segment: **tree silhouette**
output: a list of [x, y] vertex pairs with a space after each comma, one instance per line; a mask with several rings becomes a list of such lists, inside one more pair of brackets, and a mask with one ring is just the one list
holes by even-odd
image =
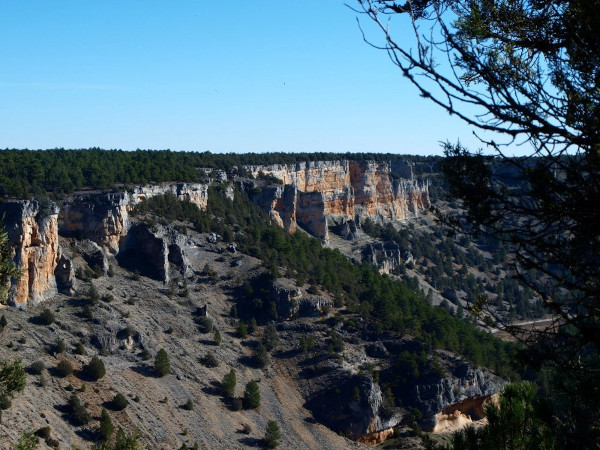
[[[358, 0], [359, 10], [382, 31], [383, 41], [380, 45], [365, 35], [365, 39], [385, 52], [423, 96], [472, 126], [489, 156], [449, 143], [445, 144], [446, 159], [443, 167], [452, 195], [462, 199], [466, 212], [438, 214], [451, 230], [469, 235], [491, 234], [516, 252], [512, 273], [534, 291], [555, 319], [545, 329], [512, 326], [509, 316], [489, 306], [486, 296], [479, 296], [471, 309], [493, 325], [505, 329], [527, 344], [527, 363], [554, 369], [556, 386], [564, 394], [553, 399], [567, 398], [554, 412], [565, 433], [557, 433], [565, 446], [592, 446], [600, 441], [597, 431], [600, 421], [600, 357], [600, 227], [600, 147], [600, 1], [592, 0], [511, 1], [507, 0], [417, 0], [402, 2], [387, 0]], [[394, 33], [397, 25], [413, 29], [414, 39], [409, 42]], [[518, 146], [526, 155], [517, 159], [507, 155]], [[540, 275], [534, 278], [526, 275], [534, 268]]]

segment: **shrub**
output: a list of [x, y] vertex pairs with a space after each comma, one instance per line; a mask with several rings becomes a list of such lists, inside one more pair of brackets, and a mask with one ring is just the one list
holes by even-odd
[[232, 409], [235, 411], [241, 411], [243, 408], [243, 399], [237, 397], [232, 400]]
[[4, 314], [0, 318], [0, 332], [4, 330], [4, 329], [7, 325], [7, 320]]
[[28, 372], [33, 375], [38, 375], [42, 374], [45, 367], [43, 361], [39, 360], [34, 362], [28, 367]]
[[157, 353], [155, 357], [154, 369], [158, 375], [162, 377], [167, 375], [171, 373], [170, 361], [167, 353], [164, 349], [160, 349]]
[[277, 331], [274, 325], [271, 324], [266, 327], [262, 339], [262, 343], [268, 352], [275, 350], [279, 344], [279, 339]]
[[254, 350], [252, 359], [256, 367], [261, 368], [265, 368], [270, 363], [270, 359], [269, 354], [264, 345], [261, 342]]
[[240, 322], [240, 323], [237, 330], [242, 340], [246, 338], [248, 334], [248, 330], [247, 326], [244, 322]]
[[235, 391], [236, 381], [236, 373], [234, 369], [231, 369], [230, 372], [225, 375], [221, 384], [221, 387], [225, 396], [229, 397], [233, 397]]
[[194, 404], [192, 400], [190, 399], [188, 399], [186, 403], [181, 406], [182, 408], [182, 409], [190, 411], [194, 409]]
[[219, 363], [218, 359], [216, 357], [212, 351], [210, 351], [205, 355], [203, 363], [206, 367], [213, 368], [218, 367]]
[[81, 355], [85, 355], [86, 353], [83, 343], [80, 342], [76, 344], [74, 351], [75, 354]]
[[123, 410], [129, 405], [129, 401], [127, 399], [123, 394], [119, 393], [117, 393], [111, 402], [111, 408], [117, 411], [119, 411]]
[[254, 379], [246, 384], [244, 395], [244, 401], [247, 407], [252, 409], [257, 408], [260, 404], [260, 393], [259, 389], [258, 384]]
[[49, 325], [55, 322], [55, 316], [52, 311], [48, 309], [44, 309], [37, 317], [37, 323], [43, 325]]
[[3, 395], [0, 395], [0, 410], [5, 410], [10, 408], [12, 404], [11, 397], [5, 394], [1, 394]]
[[54, 352], [57, 354], [63, 353], [66, 349], [66, 346], [64, 340], [57, 338], [54, 345]]
[[91, 421], [91, 415], [87, 410], [81, 403], [76, 393], [73, 393], [68, 401], [68, 409], [71, 414], [73, 421], [76, 425], [85, 425]]
[[279, 426], [277, 422], [273, 420], [269, 420], [266, 426], [265, 434], [263, 439], [266, 446], [270, 448], [274, 448], [278, 446], [280, 437], [280, 431]]
[[102, 378], [106, 373], [104, 364], [102, 360], [98, 356], [94, 356], [88, 364], [84, 366], [83, 370], [83, 374], [90, 380], [95, 381]]
[[73, 372], [73, 368], [72, 364], [68, 361], [64, 359], [61, 359], [57, 366], [57, 372], [59, 376], [64, 377], [65, 377], [72, 374]]
[[213, 327], [213, 322], [210, 318], [204, 316], [200, 317], [199, 317], [195, 320], [199, 327], [199, 331], [202, 333], [209, 333], [212, 331]]
[[222, 338], [220, 333], [219, 330], [216, 330], [214, 334], [214, 338], [213, 338], [215, 345], [220, 346], [221, 342], [222, 342]]

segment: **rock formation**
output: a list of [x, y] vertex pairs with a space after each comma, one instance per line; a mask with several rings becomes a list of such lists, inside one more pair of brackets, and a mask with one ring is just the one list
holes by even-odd
[[13, 260], [21, 270], [21, 275], [17, 280], [13, 280], [10, 292], [9, 303], [15, 306], [23, 308], [36, 304], [60, 290], [67, 293], [71, 293], [74, 286], [74, 273], [70, 261], [62, 253], [59, 247], [58, 232], [58, 208], [54, 203], [46, 201], [42, 202], [34, 201], [15, 201], [0, 204], [0, 217], [4, 215], [4, 222], [8, 235], [9, 240], [14, 250]]
[[[407, 163], [381, 163], [370, 161], [325, 161], [317, 162], [298, 163], [294, 165], [249, 166], [245, 169], [255, 177], [264, 176], [281, 181], [284, 185], [263, 190], [253, 201], [268, 212], [274, 221], [292, 232], [300, 225], [312, 234], [327, 241], [329, 225], [340, 226], [345, 222], [357, 219], [359, 223], [368, 218], [378, 222], [393, 220], [402, 220], [417, 215], [419, 211], [429, 205], [428, 187], [426, 183], [416, 181], [412, 175], [412, 166]], [[406, 178], [393, 179], [391, 173]]]
[[412, 400], [415, 405], [423, 414], [423, 429], [435, 430], [438, 425], [439, 413], [452, 414], [457, 410], [470, 415], [478, 419], [483, 417], [483, 401], [487, 398], [500, 391], [503, 381], [486, 370], [471, 367], [466, 363], [461, 361], [451, 374], [433, 383], [417, 384], [413, 386]]
[[147, 185], [136, 187], [130, 192], [122, 192], [114, 194], [99, 194], [95, 193], [78, 195], [64, 202], [59, 216], [59, 231], [62, 236], [88, 239], [95, 242], [103, 248], [113, 254], [118, 253], [121, 240], [127, 233], [130, 224], [129, 213], [134, 206], [154, 196], [170, 192], [179, 199], [192, 202], [202, 209], [206, 209], [208, 190], [208, 184], [177, 183], [173, 184]]

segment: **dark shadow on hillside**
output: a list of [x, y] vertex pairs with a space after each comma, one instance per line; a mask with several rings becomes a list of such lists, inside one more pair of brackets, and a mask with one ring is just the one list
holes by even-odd
[[155, 378], [159, 378], [159, 377], [154, 370], [152, 366], [145, 364], [141, 364], [136, 366], [132, 366], [131, 369], [132, 370], [137, 373], [147, 377]]
[[253, 437], [244, 437], [240, 439], [239, 440], [240, 444], [250, 447], [264, 447], [264, 444], [262, 439]]

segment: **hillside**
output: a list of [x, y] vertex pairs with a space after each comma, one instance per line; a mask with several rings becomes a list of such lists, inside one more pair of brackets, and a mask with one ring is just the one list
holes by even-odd
[[[22, 309], [6, 308], [0, 360], [22, 358], [26, 366], [42, 360], [42, 375], [29, 375], [25, 392], [15, 397], [11, 408], [4, 411], [1, 431], [7, 442], [15, 442], [23, 430], [36, 430], [47, 425], [61, 446], [88, 446], [100, 439], [96, 431], [102, 407], [106, 407], [114, 423], [130, 433], [140, 431], [140, 441], [150, 448], [180, 448], [183, 443], [212, 449], [259, 445], [268, 419], [280, 423], [283, 448], [342, 448], [382, 442], [402, 426], [439, 430], [482, 417], [481, 403], [499, 390], [510, 370], [506, 361], [512, 348], [457, 317], [456, 308], [431, 306], [427, 293], [427, 271], [433, 258], [417, 251], [415, 233], [435, 231], [425, 211], [428, 201], [427, 183], [396, 167], [411, 168], [410, 164], [331, 162], [294, 165], [295, 169], [249, 166], [232, 174], [203, 170], [203, 183], [165, 183], [55, 197], [55, 201], [8, 201], [0, 205], [22, 275], [13, 285], [9, 302]], [[74, 390], [92, 414], [92, 422], [78, 426], [66, 405]], [[262, 405], [250, 410], [239, 399], [247, 382], [257, 379]], [[96, 354], [106, 365], [106, 375], [98, 381], [87, 380], [81, 369]], [[169, 356], [173, 373], [161, 378], [154, 373], [154, 356], [163, 347]], [[220, 382], [232, 367], [238, 376], [235, 398], [224, 397]], [[124, 410], [117, 412], [110, 401], [120, 391], [130, 402]], [[54, 313], [54, 323], [41, 326], [35, 318], [47, 308]], [[57, 366], [62, 359], [71, 362], [75, 373], [61, 378]], [[377, 248], [397, 239], [396, 247], [380, 261]], [[390, 223], [398, 235], [379, 241]], [[411, 447], [417, 438], [404, 436], [403, 442]], [[434, 248], [444, 241], [439, 237], [429, 239]], [[215, 330], [221, 335], [220, 345], [215, 344]], [[399, 245], [408, 237], [410, 248]], [[401, 256], [408, 250], [412, 262]], [[457, 302], [466, 300], [459, 292]]]

